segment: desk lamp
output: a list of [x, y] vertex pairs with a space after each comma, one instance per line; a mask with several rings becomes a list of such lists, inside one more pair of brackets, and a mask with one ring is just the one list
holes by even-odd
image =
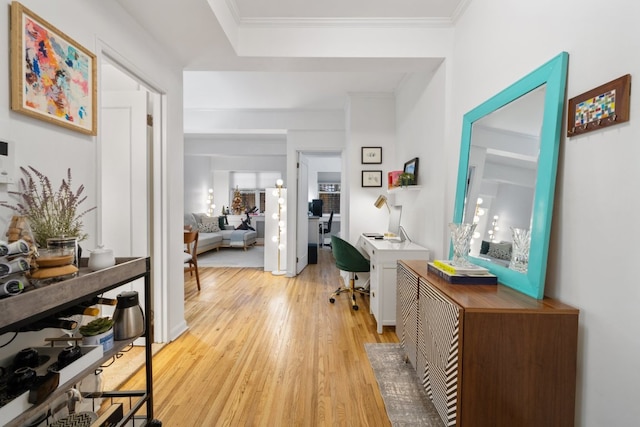
[[[374, 206], [381, 210], [382, 206], [386, 206], [390, 215], [391, 215], [391, 209], [387, 201], [387, 197], [384, 195], [380, 195], [374, 203]], [[411, 240], [405, 230], [399, 223], [400, 216], [398, 215], [397, 220], [398, 236], [401, 241], [407, 240], [411, 243]], [[401, 209], [401, 205], [395, 208], [397, 209]], [[390, 220], [391, 222], [391, 217]]]
[[382, 208], [383, 205], [386, 205], [387, 208], [389, 213], [391, 212], [390, 209], [389, 205], [387, 203], [387, 197], [384, 195], [380, 195], [374, 203], [374, 206], [379, 209]]

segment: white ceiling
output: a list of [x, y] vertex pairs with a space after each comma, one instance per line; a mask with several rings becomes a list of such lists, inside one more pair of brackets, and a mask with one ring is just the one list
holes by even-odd
[[[393, 92], [408, 72], [432, 72], [441, 62], [442, 58], [286, 58], [238, 56], [228, 38], [220, 23], [230, 18], [238, 29], [244, 26], [303, 27], [342, 25], [347, 22], [374, 28], [392, 23], [396, 26], [421, 24], [450, 25], [470, 0], [327, 0], [320, 2], [300, 0], [116, 0], [133, 18], [167, 49], [186, 71], [184, 98], [185, 108], [342, 108], [347, 92]], [[219, 20], [214, 9], [223, 17]]]

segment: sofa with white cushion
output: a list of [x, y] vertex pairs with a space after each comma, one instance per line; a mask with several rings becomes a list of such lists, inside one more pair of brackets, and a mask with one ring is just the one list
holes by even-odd
[[252, 230], [239, 230], [228, 224], [225, 216], [209, 216], [204, 213], [188, 213], [184, 215], [184, 224], [185, 228], [189, 227], [193, 230], [199, 230], [198, 248], [197, 255], [221, 247], [239, 247], [245, 250], [256, 243], [257, 235], [256, 231]]

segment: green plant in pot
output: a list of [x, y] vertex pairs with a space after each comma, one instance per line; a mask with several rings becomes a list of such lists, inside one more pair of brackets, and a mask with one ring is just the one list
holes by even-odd
[[400, 185], [404, 187], [404, 186], [413, 185], [415, 184], [415, 175], [412, 173], [404, 173], [400, 174], [399, 179]]
[[106, 332], [113, 327], [114, 321], [107, 317], [101, 317], [103, 318], [98, 318], [79, 328], [79, 332], [85, 337], [98, 335]]
[[80, 205], [88, 198], [83, 195], [85, 186], [81, 185], [74, 191], [72, 187], [71, 168], [67, 169], [67, 176], [62, 181], [58, 189], [54, 190], [49, 178], [32, 166], [27, 168], [19, 167], [24, 176], [18, 181], [18, 191], [9, 191], [9, 194], [18, 199], [17, 204], [0, 203], [0, 206], [8, 208], [27, 218], [35, 240], [39, 247], [47, 247], [47, 239], [65, 237], [75, 238], [79, 241], [84, 240], [89, 236], [82, 231], [82, 217], [97, 207], [80, 210]]

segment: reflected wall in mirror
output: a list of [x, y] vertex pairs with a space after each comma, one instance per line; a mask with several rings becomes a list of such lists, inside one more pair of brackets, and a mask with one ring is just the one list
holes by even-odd
[[477, 224], [472, 242], [470, 255], [484, 259], [507, 267], [510, 261], [508, 244], [511, 240], [511, 227], [530, 229], [539, 154], [546, 84], [475, 121], [472, 125], [471, 140], [468, 165], [469, 175], [463, 222]]
[[[471, 247], [470, 259], [473, 263], [484, 266], [499, 277], [500, 282], [540, 300], [544, 295], [544, 286], [557, 163], [566, 81], [568, 54], [564, 52], [469, 112], [464, 116], [454, 215], [453, 222], [478, 223]], [[511, 227], [531, 230], [531, 240], [528, 269], [525, 273], [508, 269], [512, 250]]]

